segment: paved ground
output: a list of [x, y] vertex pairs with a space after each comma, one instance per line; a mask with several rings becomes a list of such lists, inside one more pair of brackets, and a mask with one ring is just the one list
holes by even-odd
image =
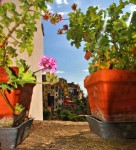
[[30, 134], [15, 150], [136, 150], [136, 139], [134, 140], [113, 141], [105, 140], [102, 139], [90, 131], [90, 129], [87, 122], [73, 122], [53, 121], [34, 121]]

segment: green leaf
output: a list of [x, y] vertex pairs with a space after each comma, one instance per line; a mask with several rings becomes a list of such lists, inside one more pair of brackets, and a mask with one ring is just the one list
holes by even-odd
[[58, 82], [59, 80], [59, 79], [54, 73], [46, 72], [46, 82], [44, 83], [43, 81], [43, 84], [48, 84], [46, 83], [50, 84], [54, 84]]
[[27, 70], [31, 67], [27, 65], [25, 60], [21, 59], [16, 61], [17, 66], [19, 69], [19, 74], [21, 74], [27, 71]]
[[27, 52], [29, 56], [31, 56], [34, 48], [34, 45], [30, 43], [28, 43], [27, 46]]
[[129, 0], [130, 2], [131, 3], [136, 4], [136, 1], [134, 0]]
[[5, 49], [7, 49], [7, 53], [12, 57], [16, 57], [17, 56], [16, 51], [16, 49], [10, 46], [9, 46]]
[[44, 0], [47, 2], [54, 3], [54, 0]]
[[109, 39], [107, 36], [104, 36], [100, 37], [100, 40], [99, 45], [102, 46], [107, 46], [108, 45], [110, 40]]
[[19, 29], [14, 32], [16, 32], [16, 36], [19, 40], [23, 35], [23, 31], [20, 29]]
[[1, 87], [3, 91], [7, 90], [7, 89], [11, 91], [12, 90], [14, 89], [7, 84], [5, 83], [2, 84], [0, 84], [0, 89]]
[[16, 77], [13, 73], [9, 68], [6, 68], [6, 72], [8, 73], [9, 82], [11, 81], [9, 80], [13, 80], [17, 78]]
[[26, 73], [22, 74], [21, 78], [21, 82], [23, 83], [26, 82], [24, 83], [34, 82], [36, 80], [35, 77], [34, 77], [32, 72], [27, 72], [29, 71], [25, 72]]
[[20, 43], [19, 48], [20, 53], [23, 53], [24, 52], [26, 47], [25, 46], [23, 43]]

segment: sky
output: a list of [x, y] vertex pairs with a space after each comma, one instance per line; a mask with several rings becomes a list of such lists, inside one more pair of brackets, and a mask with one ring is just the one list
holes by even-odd
[[[57, 34], [58, 29], [63, 27], [63, 25], [68, 24], [68, 20], [64, 20], [59, 23], [55, 25], [53, 25], [47, 21], [43, 21], [44, 29], [44, 35], [45, 33], [44, 40], [44, 55], [52, 57], [56, 59], [57, 61], [57, 72], [58, 77], [63, 78], [67, 80], [67, 82], [73, 82], [79, 84], [85, 95], [87, 95], [87, 91], [84, 87], [84, 80], [87, 75], [89, 75], [88, 69], [88, 65], [89, 61], [86, 61], [84, 58], [83, 46], [82, 46], [78, 49], [73, 46], [70, 45], [70, 40], [69, 42], [66, 38], [66, 34], [60, 35]], [[77, 3], [79, 9], [80, 7], [82, 11], [85, 12], [89, 6], [98, 6], [102, 8], [107, 8], [110, 4], [114, 2], [118, 4], [119, 0], [54, 0], [54, 4], [48, 6], [49, 11], [53, 12], [54, 13], [58, 13], [62, 14], [64, 19], [68, 19], [67, 13], [71, 11], [72, 11], [71, 7], [73, 3]]]

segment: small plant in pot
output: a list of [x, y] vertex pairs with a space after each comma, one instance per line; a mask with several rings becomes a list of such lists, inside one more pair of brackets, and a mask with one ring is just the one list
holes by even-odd
[[[91, 75], [87, 76], [84, 81], [84, 85], [88, 92], [88, 96], [92, 115], [101, 120], [106, 121], [112, 121], [123, 120], [121, 121], [130, 120], [136, 120], [136, 93], [135, 95], [136, 87], [136, 10], [135, 1], [131, 0], [125, 1], [119, 0], [119, 4], [117, 6], [115, 3], [111, 4], [108, 8], [104, 10], [95, 6], [90, 6], [85, 14], [79, 9], [75, 3], [71, 8], [75, 11], [69, 13], [69, 21], [70, 19], [69, 28], [67, 25], [67, 31], [63, 29], [59, 29], [58, 35], [66, 32], [67, 39], [71, 41], [71, 45], [79, 48], [84, 43], [85, 59], [90, 60], [89, 65], [89, 71]], [[133, 10], [126, 12], [126, 7], [131, 7]]]
[[[35, 84], [52, 84], [58, 82], [58, 77], [53, 73], [56, 69], [56, 60], [50, 57], [43, 56], [40, 61], [40, 65], [41, 69], [37, 71], [30, 71], [30, 66], [26, 64], [28, 60], [22, 59], [18, 59], [18, 56], [22, 53], [27, 52], [30, 57], [33, 52], [33, 47], [34, 49], [33, 40], [34, 34], [37, 30], [36, 25], [36, 21], [42, 17], [46, 20], [50, 20], [54, 19], [53, 24], [57, 23], [61, 20], [61, 16], [56, 14], [50, 14], [47, 9], [47, 2], [53, 3], [53, 0], [17, 0], [20, 4], [20, 8], [16, 8], [16, 4], [11, 2], [7, 2], [2, 1], [0, 8], [0, 66], [0, 126], [7, 126], [11, 127], [15, 126], [19, 124], [19, 121], [22, 117], [24, 122], [25, 110], [29, 110], [31, 100], [27, 102], [22, 101], [22, 97], [20, 93], [27, 87], [28, 85], [31, 91], [28, 94], [31, 99], [31, 97], [33, 88]], [[47, 82], [43, 83], [39, 83], [36, 79], [35, 74], [36, 73], [41, 70], [46, 72], [46, 76]], [[44, 11], [44, 15], [41, 15], [41, 11]], [[44, 17], [48, 14], [48, 18]]]

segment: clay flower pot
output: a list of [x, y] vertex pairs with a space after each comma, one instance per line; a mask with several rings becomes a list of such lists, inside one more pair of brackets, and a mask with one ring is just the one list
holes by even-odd
[[[0, 119], [3, 119], [2, 123], [5, 119], [6, 122], [10, 122], [9, 125], [10, 127], [15, 120], [15, 118], [14, 109], [16, 104], [18, 103], [24, 107], [25, 107], [25, 110], [29, 111], [30, 106], [32, 98], [33, 91], [33, 87], [36, 85], [34, 84], [27, 83], [23, 86], [19, 86], [18, 89], [16, 89], [11, 91], [7, 91], [9, 90], [3, 91], [4, 90], [0, 89]], [[0, 67], [0, 82], [4, 83], [8, 82], [8, 74], [5, 70], [5, 68]], [[18, 73], [18, 68], [16, 67], [11, 67], [12, 71], [16, 74]], [[4, 100], [7, 99], [7, 101]], [[13, 109], [10, 108], [12, 107]]]
[[33, 90], [33, 89], [35, 85], [35, 84], [30, 83], [26, 83], [24, 86], [19, 88], [20, 89], [20, 93], [18, 103], [22, 105], [24, 107], [25, 107], [26, 110], [29, 111], [32, 98]]
[[[8, 118], [12, 118], [14, 117], [12, 109], [10, 108], [4, 99], [4, 98], [0, 93], [0, 119], [5, 118], [3, 117]], [[11, 91], [10, 92], [6, 90], [7, 91], [4, 91], [0, 89], [3, 94], [5, 95], [6, 99], [8, 99], [9, 102], [12, 107], [14, 108], [15, 105], [18, 101], [19, 96], [20, 92], [20, 90], [18, 89]], [[0, 82], [6, 83], [8, 80], [8, 75], [6, 71], [5, 72], [5, 68], [0, 67]], [[18, 69], [19, 68], [15, 67], [10, 68], [15, 72], [16, 75], [18, 73]]]
[[129, 121], [136, 120], [136, 71], [120, 70], [112, 70], [106, 69], [108, 70], [100, 70], [96, 72], [91, 75], [86, 77], [84, 81], [84, 85], [88, 92], [88, 97], [92, 115], [97, 118], [103, 121]]
[[[0, 67], [0, 82], [2, 82], [6, 83], [8, 80], [8, 74], [5, 69], [4, 67]], [[18, 74], [18, 70], [19, 72], [18, 67], [14, 67], [16, 66], [12, 67], [9, 67], [12, 71], [14, 74]]]

